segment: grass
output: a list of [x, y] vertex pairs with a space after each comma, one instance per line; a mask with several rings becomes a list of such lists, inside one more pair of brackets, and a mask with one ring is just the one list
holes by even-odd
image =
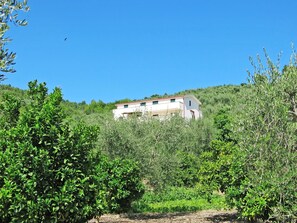
[[205, 210], [214, 209], [218, 210], [227, 208], [224, 195], [215, 194], [208, 199], [196, 188], [172, 187], [160, 192], [146, 192], [142, 198], [138, 201], [133, 203], [132, 208], [133, 212], [140, 213], [154, 212], [157, 213], [183, 212], [189, 212], [201, 210]]

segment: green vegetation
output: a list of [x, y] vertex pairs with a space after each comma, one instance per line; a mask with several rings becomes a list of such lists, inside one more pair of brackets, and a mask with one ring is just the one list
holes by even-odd
[[252, 221], [260, 219], [276, 222], [296, 222], [297, 216], [297, 170], [297, 124], [296, 99], [297, 93], [296, 82], [297, 78], [296, 55], [292, 54], [292, 62], [281, 71], [278, 66], [273, 64], [267, 55], [267, 66], [260, 63], [255, 67], [255, 72], [250, 75], [249, 93], [242, 96], [246, 103], [240, 105], [240, 109], [232, 107], [238, 113], [232, 114], [227, 111], [220, 112], [215, 120], [219, 135], [211, 142], [209, 151], [202, 154], [204, 161], [201, 166], [201, 182], [205, 185], [212, 185], [211, 193], [213, 189], [217, 188], [226, 193], [227, 201], [230, 206], [236, 208], [244, 219]]
[[[266, 54], [266, 66], [257, 57], [257, 64], [252, 61], [254, 72], [249, 74], [249, 83], [238, 86], [230, 85], [188, 90], [175, 95], [194, 94], [202, 103], [203, 119], [188, 121], [176, 116], [164, 121], [149, 119], [140, 121], [136, 118], [119, 121], [113, 120], [112, 111], [117, 103], [132, 101], [128, 99], [123, 99], [113, 103], [105, 103], [101, 100], [77, 103], [62, 100], [61, 90], [57, 88], [49, 95], [45, 83], [39, 84], [35, 81], [29, 83], [29, 90], [25, 91], [10, 86], [0, 85], [0, 222], [84, 222], [103, 213], [138, 212], [162, 212], [193, 211], [207, 209], [237, 208], [240, 215], [244, 220], [253, 221], [260, 219], [270, 222], [297, 222], [297, 57], [293, 51], [290, 63], [281, 70], [279, 65], [273, 63]], [[0, 81], [4, 80], [6, 72], [14, 72], [15, 53], [9, 51], [5, 46], [10, 40], [5, 37], [11, 23], [22, 26], [26, 25], [26, 21], [18, 19], [18, 11], [28, 11], [27, 1], [2, 0], [0, 4]], [[150, 98], [169, 96], [154, 94]]]
[[104, 156], [96, 167], [97, 172], [96, 178], [106, 186], [107, 210], [107, 212], [112, 213], [117, 213], [126, 212], [130, 210], [133, 201], [138, 199], [142, 196], [144, 191], [144, 187], [140, 180], [140, 170], [136, 162], [131, 161], [133, 160], [118, 159], [110, 160]]
[[67, 217], [69, 222], [78, 222], [103, 213], [136, 212], [161, 212], [190, 211], [208, 209], [236, 208], [243, 219], [250, 221], [261, 219], [271, 222], [296, 222], [297, 214], [297, 124], [297, 72], [296, 55], [292, 54], [293, 60], [281, 70], [267, 56], [267, 66], [260, 64], [255, 66], [255, 72], [250, 74], [250, 83], [237, 86], [229, 85], [184, 91], [176, 94], [193, 94], [202, 101], [203, 119], [188, 121], [176, 116], [164, 121], [148, 119], [140, 121], [136, 118], [118, 121], [114, 120], [111, 111], [118, 102], [129, 101], [129, 98], [111, 104], [93, 100], [90, 104], [63, 101], [59, 89], [48, 95], [44, 84], [31, 83], [28, 92], [9, 86], [0, 86], [1, 103], [0, 198], [0, 211], [3, 222], [28, 221], [33, 222], [41, 216], [51, 222], [67, 221], [62, 215]]
[[98, 135], [98, 128], [94, 126], [87, 126], [82, 123], [72, 128], [65, 120], [61, 104], [62, 98], [60, 89], [56, 88], [53, 93], [48, 94], [45, 84], [39, 84], [35, 81], [29, 83], [28, 102], [21, 101], [10, 95], [5, 95], [1, 104], [0, 135], [0, 222], [85, 222], [95, 216], [99, 216], [103, 213], [115, 208], [129, 208], [131, 202], [142, 194], [142, 187], [137, 166], [132, 162], [125, 160], [108, 161], [98, 153], [93, 153]]
[[11, 23], [15, 25], [24, 26], [27, 24], [26, 20], [22, 20], [18, 19], [18, 15], [17, 12], [21, 10], [22, 11], [27, 11], [30, 9], [27, 5], [27, 1], [25, 0], [23, 2], [15, 0], [1, 0], [0, 7], [0, 72], [1, 70], [0, 78], [0, 83], [4, 78], [5, 80], [5, 76], [4, 73], [11, 72], [15, 72], [14, 67], [13, 69], [14, 61], [16, 54], [14, 53], [9, 51], [5, 46], [10, 40], [9, 38], [5, 37], [5, 35], [9, 29], [9, 23]]
[[215, 194], [211, 195], [211, 200], [209, 201], [197, 187], [192, 188], [184, 187], [170, 187], [160, 192], [154, 192], [152, 191], [145, 193], [143, 197], [139, 200], [133, 203], [133, 211], [142, 213], [149, 212], [157, 212], [161, 213], [172, 212], [189, 212], [194, 211], [211, 209], [215, 209], [219, 210], [227, 208], [225, 201], [224, 195]]
[[[192, 156], [193, 160], [200, 154], [202, 149], [207, 147], [211, 139], [211, 130], [204, 120], [189, 122], [185, 122], [181, 117], [173, 117], [172, 119], [160, 122], [159, 120], [149, 119], [141, 122], [136, 118], [132, 118], [124, 121], [109, 120], [102, 124], [99, 140], [99, 150], [107, 153], [110, 158], [118, 158], [122, 157], [134, 160], [138, 162], [140, 166], [142, 175], [149, 186], [157, 190], [161, 190], [167, 186], [175, 186], [184, 185], [185, 181], [190, 181], [190, 177], [194, 177], [195, 173], [190, 176], [192, 171], [198, 166], [191, 167], [189, 163], [184, 163]], [[189, 179], [185, 179], [185, 175], [181, 171], [187, 172]], [[195, 184], [195, 182], [188, 182], [188, 184]], [[192, 163], [195, 164], [195, 159]]]
[[279, 222], [296, 222], [297, 216], [297, 116], [297, 106], [296, 102], [297, 94], [297, 59], [296, 54], [293, 54], [291, 63], [282, 70], [276, 65], [266, 55], [267, 63], [266, 67], [260, 63], [254, 66], [255, 70], [254, 74], [250, 74], [250, 80], [252, 89], [251, 94], [245, 96], [246, 101], [244, 112], [240, 112], [235, 121], [234, 131], [239, 149], [234, 158], [234, 166], [231, 166], [230, 170], [232, 177], [231, 186], [227, 189], [227, 193], [230, 203], [236, 207], [245, 218], [252, 220], [259, 218], [272, 220]]
[[67, 124], [63, 122], [63, 113], [59, 105], [62, 99], [60, 90], [56, 88], [53, 93], [48, 95], [45, 84], [38, 85], [37, 82], [30, 82], [29, 89], [30, 102], [21, 108], [21, 103], [11, 96], [7, 96], [2, 104], [2, 110], [0, 138], [1, 149], [0, 158], [1, 162], [0, 173], [0, 204], [1, 222], [37, 222], [41, 221], [62, 222], [84, 222], [96, 213], [103, 213], [97, 203], [100, 199], [100, 188], [95, 187], [96, 183], [91, 171], [92, 161], [88, 158], [89, 152], [93, 147], [96, 135], [95, 129], [81, 125], [71, 130]]

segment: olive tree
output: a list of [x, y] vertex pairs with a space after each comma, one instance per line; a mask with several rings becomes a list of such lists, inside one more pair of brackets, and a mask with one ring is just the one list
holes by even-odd
[[11, 40], [5, 36], [5, 35], [9, 29], [9, 23], [12, 23], [17, 25], [24, 26], [27, 24], [26, 20], [22, 20], [18, 18], [18, 14], [17, 12], [21, 10], [23, 11], [27, 11], [30, 9], [27, 5], [27, 0], [22, 1], [12, 0], [1, 0], [0, 3], [0, 72], [1, 70], [0, 77], [0, 81], [2, 81], [5, 77], [4, 73], [9, 72], [13, 72], [15, 71], [13, 67], [16, 54], [14, 52], [10, 52], [5, 46]]
[[263, 65], [259, 57], [257, 64], [253, 63], [255, 69], [254, 73], [250, 73], [250, 81], [251, 93], [245, 96], [246, 104], [240, 115], [237, 118], [235, 132], [237, 140], [239, 151], [234, 160], [234, 164], [231, 168], [232, 178], [232, 186], [227, 189], [228, 198], [230, 203], [238, 208], [243, 217], [252, 220], [259, 218], [280, 222], [296, 222], [297, 216], [297, 116], [297, 73], [296, 54], [293, 53], [291, 62], [281, 70], [279, 65], [273, 63], [266, 53], [267, 65]]

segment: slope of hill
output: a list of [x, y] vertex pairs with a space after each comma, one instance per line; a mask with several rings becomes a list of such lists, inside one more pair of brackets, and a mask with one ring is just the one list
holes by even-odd
[[[237, 107], [244, 102], [241, 101], [241, 94], [247, 94], [249, 89], [247, 85], [241, 84], [243, 85], [226, 85], [203, 88], [192, 89], [179, 92], [173, 95], [179, 95], [192, 94], [196, 96], [202, 103], [202, 107], [203, 115], [206, 119], [212, 119], [213, 115], [217, 113], [223, 107], [236, 105]], [[66, 100], [63, 103], [64, 108], [66, 113], [70, 120], [77, 122], [83, 120], [90, 124], [93, 123], [97, 123], [104, 118], [112, 116], [112, 109], [114, 109], [116, 104], [125, 101], [134, 101], [129, 99], [123, 99], [110, 103], [105, 103], [100, 100], [93, 100], [88, 104], [84, 101], [79, 103]], [[28, 99], [28, 97], [25, 90], [13, 87], [9, 85], [0, 85], [0, 98], [4, 94], [11, 94], [23, 100]], [[146, 99], [158, 97], [168, 97], [168, 95], [166, 94], [162, 96], [156, 94], [149, 97], [144, 98]]]

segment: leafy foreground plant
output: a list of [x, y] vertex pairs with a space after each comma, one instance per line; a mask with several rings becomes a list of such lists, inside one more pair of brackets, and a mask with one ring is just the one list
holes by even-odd
[[251, 94], [245, 96], [246, 105], [241, 114], [237, 117], [237, 121], [234, 126], [237, 126], [236, 136], [239, 149], [230, 170], [232, 182], [230, 187], [227, 190], [227, 196], [230, 204], [236, 207], [244, 218], [250, 220], [254, 220], [260, 218], [276, 222], [297, 222], [297, 103], [297, 57], [293, 52], [291, 63], [281, 71], [278, 65], [273, 64], [267, 55], [267, 67], [263, 66], [260, 59], [258, 59], [259, 65], [255, 65], [255, 73], [250, 75], [251, 81]]
[[106, 186], [107, 190], [106, 198], [107, 200], [107, 213], [121, 213], [129, 211], [131, 207], [132, 202], [142, 197], [144, 191], [144, 187], [141, 181], [140, 170], [136, 162], [126, 159], [118, 159], [110, 160], [106, 157], [102, 157], [100, 161], [99, 165], [96, 166], [97, 174], [98, 181], [100, 181]]
[[65, 123], [60, 104], [62, 100], [61, 90], [57, 88], [49, 96], [45, 84], [39, 84], [35, 81], [29, 83], [30, 102], [21, 109], [21, 103], [12, 97], [6, 96], [6, 100], [1, 104], [0, 157], [0, 222], [84, 222], [96, 215], [101, 215], [105, 207], [105, 197], [104, 186], [97, 181], [95, 177], [94, 162], [89, 155], [93, 148], [97, 132], [96, 128], [79, 125], [72, 129]]

